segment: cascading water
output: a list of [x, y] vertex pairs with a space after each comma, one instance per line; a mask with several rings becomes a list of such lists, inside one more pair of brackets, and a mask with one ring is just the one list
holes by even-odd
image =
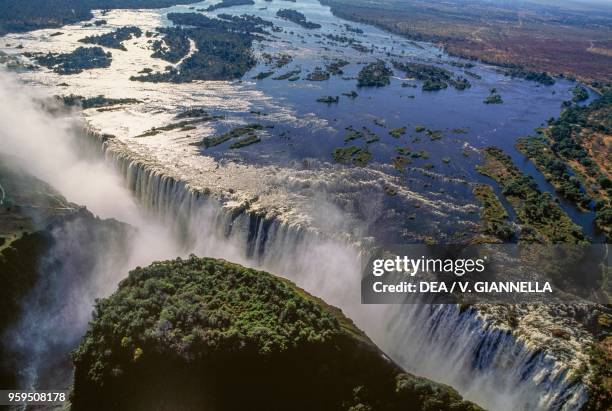
[[493, 326], [474, 309], [465, 309], [452, 305], [426, 305], [404, 307], [391, 314], [388, 335], [389, 349], [398, 361], [409, 369], [438, 381], [449, 383], [459, 390], [465, 397], [493, 409], [524, 409], [569, 410], [580, 409], [586, 400], [587, 394], [583, 385], [572, 379], [569, 370], [550, 355], [514, 336], [509, 330]]
[[493, 410], [570, 410], [579, 409], [586, 400], [587, 394], [584, 386], [572, 379], [568, 368], [551, 356], [515, 337], [510, 331], [492, 325], [474, 309], [462, 310], [456, 305], [392, 306], [361, 305], [359, 288], [364, 256], [361, 247], [339, 239], [325, 239], [316, 232], [250, 213], [240, 208], [225, 207], [217, 200], [153, 169], [108, 144], [104, 144], [105, 156], [112, 160], [142, 207], [173, 226], [192, 242], [192, 248], [196, 254], [225, 258], [287, 276], [305, 289], [340, 307], [363, 328], [392, 357], [410, 371], [453, 386], [467, 398]]
[[[204, 256], [219, 257], [286, 276], [310, 292], [341, 308], [393, 358], [410, 371], [454, 386], [464, 395], [486, 407], [497, 410], [539, 409], [564, 410], [579, 409], [586, 395], [581, 385], [572, 383], [566, 370], [555, 359], [520, 341], [510, 333], [493, 326], [474, 310], [461, 311], [455, 306], [360, 305], [360, 287], [364, 253], [358, 244], [352, 244], [342, 237], [330, 238], [305, 227], [262, 214], [253, 213], [244, 207], [227, 204], [167, 174], [158, 166], [133, 156], [122, 143], [90, 133], [80, 133], [96, 137], [91, 140], [112, 167], [101, 168], [96, 164], [95, 173], [108, 173], [114, 182], [117, 172], [145, 215], [128, 221], [142, 234], [133, 241], [144, 241], [136, 248], [150, 252], [129, 259], [130, 265], [145, 264], [152, 258], [161, 259], [192, 252]], [[63, 134], [68, 132], [64, 126], [54, 126], [52, 116], [36, 112], [34, 101], [30, 101], [27, 113], [29, 125], [25, 131], [4, 130], [9, 141], [13, 140], [16, 155], [25, 156], [53, 149], [53, 145], [63, 145]], [[8, 96], [20, 96], [16, 104], [3, 106], [0, 112], [5, 118], [17, 118], [25, 114], [11, 110], [25, 110], [27, 88], [5, 90]], [[66, 168], [78, 160], [85, 145], [68, 144], [73, 154], [64, 156], [59, 164], [50, 164], [64, 181], [69, 177], [61, 172], [74, 173]], [[86, 325], [67, 318], [56, 331], [61, 334], [65, 327], [76, 326], [75, 335], [82, 333]], [[116, 285], [116, 274], [104, 277], [104, 288], [94, 288], [102, 296]], [[31, 135], [42, 135], [46, 138], [29, 145], [19, 145]], [[112, 194], [116, 203], [133, 201], [118, 190]], [[152, 247], [156, 236], [167, 236], [166, 247]], [[152, 221], [169, 230], [147, 231], [146, 224]], [[86, 162], [76, 170], [81, 174], [91, 166]], [[40, 129], [32, 127], [41, 116]], [[49, 140], [50, 146], [40, 145]]]

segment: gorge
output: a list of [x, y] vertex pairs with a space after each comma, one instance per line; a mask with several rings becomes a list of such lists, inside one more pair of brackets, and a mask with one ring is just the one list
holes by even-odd
[[[527, 134], [560, 111], [560, 104], [575, 85], [564, 78], [548, 86], [505, 77], [483, 63], [469, 69], [478, 75], [465, 90], [453, 87], [433, 92], [416, 88], [417, 81], [385, 70], [381, 87], [357, 86], [362, 69], [390, 56], [461, 72], [463, 61], [447, 56], [432, 44], [410, 42], [363, 24], [349, 23], [330, 14], [329, 9], [311, 0], [294, 3], [258, 1], [220, 10], [238, 16], [248, 13], [273, 22], [274, 28], [251, 46], [258, 64], [234, 81], [143, 82], [130, 79], [145, 69], [164, 71], [169, 62], [151, 56], [152, 37], [169, 24], [169, 13], [195, 13], [190, 7], [211, 6], [214, 2], [156, 10], [126, 10], [94, 11], [96, 18], [104, 17], [109, 27], [85, 26], [76, 23], [60, 28], [64, 35], [50, 36], [57, 28], [4, 36], [0, 43], [17, 68], [17, 74], [0, 71], [0, 100], [13, 102], [0, 108], [2, 153], [20, 158], [29, 173], [52, 186], [71, 203], [82, 205], [100, 218], [115, 219], [133, 228], [121, 250], [101, 246], [84, 284], [73, 280], [77, 274], [59, 270], [55, 283], [34, 286], [32, 301], [6, 335], [18, 343], [8, 348], [25, 360], [18, 376], [20, 387], [45, 387], [50, 357], [60, 356], [68, 376], [71, 370], [69, 355], [86, 330], [95, 298], [108, 297], [132, 268], [191, 254], [219, 258], [286, 277], [304, 290], [343, 310], [389, 357], [407, 371], [454, 387], [464, 398], [490, 410], [579, 410], [588, 400], [588, 389], [579, 371], [588, 360], [587, 349], [594, 338], [577, 318], [589, 310], [578, 307], [466, 307], [451, 305], [362, 305], [359, 295], [362, 271], [372, 248], [399, 241], [468, 239], [478, 225], [472, 185], [487, 180], [473, 169], [480, 160], [479, 149], [493, 142], [509, 151], [514, 160], [523, 159], [514, 147], [516, 137]], [[126, 51], [114, 50], [111, 66], [66, 76], [46, 69], [29, 70], [17, 44], [32, 52], [69, 53], [84, 35], [99, 35], [136, 21], [143, 35], [124, 42]], [[333, 150], [350, 142], [371, 153], [368, 166], [331, 164]], [[248, 126], [259, 142], [243, 146], [199, 144]], [[323, 28], [304, 27], [273, 16], [289, 4]], [[66, 108], [52, 96], [103, 97], [101, 105]], [[593, 217], [561, 202], [564, 211], [591, 236]], [[321, 73], [325, 64], [341, 56], [348, 64], [313, 81], [300, 75]], [[504, 98], [504, 104], [482, 104], [494, 84]], [[352, 95], [336, 104], [319, 104], [320, 95]], [[46, 336], [61, 343], [36, 348], [28, 342], [45, 340]], [[405, 175], [388, 160], [402, 154]], [[278, 70], [280, 81], [271, 76], [254, 80], [255, 74]], [[41, 289], [53, 290], [54, 299], [36, 299]], [[322, 34], [354, 36], [354, 40], [323, 38]], [[62, 252], [67, 262], [72, 258], [67, 250], [52, 250], [48, 253]], [[565, 338], [553, 338], [557, 328], [562, 328]], [[219, 11], [201, 11], [214, 19]], [[179, 63], [169, 72], [180, 75]], [[478, 102], [478, 111], [464, 102]], [[80, 241], [69, 235], [61, 241]], [[290, 47], [291, 59], [282, 56]], [[39, 330], [31, 324], [48, 324]]]

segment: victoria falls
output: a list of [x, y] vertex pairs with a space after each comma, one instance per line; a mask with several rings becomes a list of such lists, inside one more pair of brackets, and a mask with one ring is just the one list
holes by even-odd
[[[596, 278], [598, 303], [540, 304], [363, 304], [361, 282], [372, 254], [403, 244], [443, 245], [540, 244], [602, 245], [606, 249], [612, 235], [612, 47], [612, 8], [607, 3], [551, 5], [545, 0], [517, 1], [315, 0], [137, 0], [31, 1], [5, 0], [0, 11], [0, 390], [62, 390], [70, 393], [69, 405], [41, 409], [108, 410], [287, 410], [605, 410], [612, 405], [612, 351], [609, 266]], [[550, 40], [548, 53], [504, 42], [507, 26], [541, 40], [562, 32], [589, 39], [593, 59], [580, 64], [554, 63], [562, 47]], [[417, 16], [438, 26], [424, 28]], [[520, 52], [539, 56], [528, 62]]]

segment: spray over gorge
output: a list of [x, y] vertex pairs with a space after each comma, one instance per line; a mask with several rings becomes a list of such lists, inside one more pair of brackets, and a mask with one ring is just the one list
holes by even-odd
[[[19, 30], [0, 37], [0, 101], [0, 132], [1, 264], [7, 315], [0, 316], [0, 381], [20, 390], [71, 389], [73, 409], [156, 409], [166, 402], [180, 409], [239, 409], [246, 405], [227, 391], [234, 372], [264, 379], [247, 389], [255, 408], [274, 397], [273, 409], [285, 409], [330, 367], [335, 392], [308, 405], [320, 409], [402, 409], [581, 410], [606, 399], [593, 351], [606, 335], [607, 307], [586, 305], [362, 304], [362, 282], [370, 256], [395, 244], [473, 244], [512, 241], [605, 241], [606, 228], [598, 198], [606, 191], [602, 177], [582, 192], [593, 197], [589, 207], [576, 205], [533, 157], [535, 144], [519, 146], [516, 140], [552, 123], [581, 85], [567, 78], [532, 77], [448, 55], [436, 45], [391, 34], [371, 25], [343, 19], [315, 0], [255, 2], [165, 2], [141, 10], [137, 1], [122, 8], [91, 7], [91, 17], [33, 30]], [[585, 97], [564, 109], [597, 113], [606, 98], [584, 87]], [[294, 356], [305, 360], [295, 378], [305, 384], [299, 389], [281, 377]], [[165, 366], [171, 383], [158, 376]], [[278, 384], [277, 395], [264, 389]]]

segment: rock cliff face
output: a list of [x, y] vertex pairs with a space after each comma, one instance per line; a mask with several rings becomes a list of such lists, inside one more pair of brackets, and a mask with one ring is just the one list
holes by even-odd
[[[66, 310], [74, 308], [74, 297], [84, 293], [100, 265], [101, 250], [117, 250], [116, 260], [122, 260], [131, 229], [127, 225], [114, 220], [101, 220], [86, 209], [69, 202], [49, 185], [30, 175], [21, 168], [17, 159], [0, 154], [0, 263], [0, 360], [0, 386], [13, 388], [22, 387], [30, 382], [25, 381], [28, 367], [41, 358], [46, 358], [45, 365], [38, 368], [38, 383], [42, 384], [69, 381], [70, 367], [69, 353], [78, 341], [78, 336], [73, 340], [67, 334], [47, 342], [42, 341], [46, 329], [61, 323]], [[36, 327], [29, 326], [36, 321]]]
[[463, 400], [452, 388], [406, 373], [383, 354], [341, 311], [310, 295], [287, 280], [221, 260], [193, 258], [156, 263], [146, 268], [135, 268], [110, 298], [98, 301], [90, 328], [74, 355], [75, 376], [72, 410], [200, 410], [394, 410], [478, 410], [477, 406]]

